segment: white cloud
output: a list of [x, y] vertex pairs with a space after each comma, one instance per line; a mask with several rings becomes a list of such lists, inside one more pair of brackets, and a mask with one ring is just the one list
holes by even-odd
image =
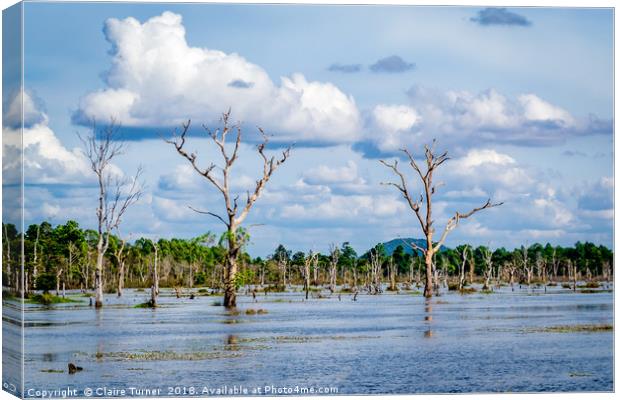
[[532, 121], [555, 121], [560, 123], [565, 126], [573, 126], [575, 123], [575, 119], [565, 110], [559, 107], [553, 105], [541, 99], [533, 94], [525, 94], [518, 97], [519, 102], [523, 108], [523, 113], [525, 118]]
[[382, 218], [396, 215], [405, 211], [405, 207], [403, 203], [394, 198], [393, 196], [383, 195], [372, 196], [368, 195], [329, 195], [322, 201], [310, 205], [294, 204], [288, 205], [282, 208], [281, 217], [299, 220], [313, 220], [350, 221], [359, 219]]
[[[381, 105], [374, 106], [371, 116], [371, 121], [368, 133], [369, 137], [374, 140], [378, 147], [382, 151], [392, 151], [397, 150], [402, 147], [402, 143], [412, 139], [413, 133], [409, 130], [420, 121], [420, 117], [417, 112], [413, 108], [403, 105]], [[405, 137], [410, 135], [410, 138]]]
[[358, 171], [357, 164], [350, 159], [345, 166], [339, 167], [332, 167], [324, 165], [321, 165], [315, 168], [312, 168], [303, 174], [304, 179], [307, 183], [315, 185], [320, 184], [349, 183], [364, 183], [363, 179], [358, 176]]
[[[3, 130], [3, 178], [5, 183], [16, 183], [20, 181], [21, 165], [21, 153], [23, 149], [24, 183], [29, 184], [51, 184], [60, 183], [71, 184], [84, 182], [90, 178], [90, 167], [82, 152], [78, 148], [70, 150], [63, 145], [54, 132], [48, 125], [48, 116], [38, 109], [28, 92], [24, 92], [25, 115], [29, 120], [24, 125], [24, 130], [20, 129], [18, 123], [16, 128], [9, 126]], [[14, 99], [11, 104], [16, 103]]]
[[[113, 47], [112, 65], [107, 75], [107, 88], [87, 94], [81, 99], [79, 109], [75, 116], [79, 120], [108, 120], [112, 115], [127, 126], [161, 126], [178, 125], [189, 117], [210, 123], [231, 106], [234, 119], [260, 126], [277, 134], [273, 140], [284, 141], [340, 143], [355, 141], [359, 136], [360, 116], [353, 98], [345, 94], [332, 84], [306, 80], [302, 74], [294, 74], [290, 77], [282, 77], [279, 86], [272, 81], [265, 70], [234, 53], [229, 54], [213, 49], [192, 47], [187, 43], [181, 16], [169, 11], [141, 23], [132, 17], [123, 20], [109, 19], [105, 25], [105, 35]], [[239, 80], [250, 83], [243, 88], [228, 83]]]
[[578, 119], [561, 107], [553, 104], [532, 93], [523, 94], [513, 97], [507, 96], [492, 88], [478, 93], [454, 90], [442, 91], [414, 85], [408, 92], [409, 103], [404, 105], [378, 106], [370, 112], [366, 125], [367, 135], [366, 140], [371, 147], [360, 146], [368, 154], [374, 154], [377, 150], [381, 153], [392, 153], [399, 148], [410, 147], [437, 139], [443, 146], [468, 148], [495, 143], [505, 143], [521, 145], [546, 145], [560, 143], [570, 136], [603, 133], [611, 134], [612, 130], [611, 122], [599, 120], [596, 116]]

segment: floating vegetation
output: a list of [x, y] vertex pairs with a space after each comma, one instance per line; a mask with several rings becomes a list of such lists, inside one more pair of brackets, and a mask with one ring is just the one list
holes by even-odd
[[155, 308], [158, 306], [149, 301], [147, 302], [138, 304], [132, 307], [135, 308]]
[[465, 287], [459, 291], [462, 294], [471, 294], [477, 292], [477, 290], [475, 288], [471, 287]]
[[380, 338], [380, 336], [340, 336], [335, 335], [331, 336], [271, 336], [267, 337], [245, 338], [237, 338], [238, 343], [270, 342], [279, 343], [301, 343], [318, 342], [326, 340], [346, 340], [369, 339], [373, 339]]
[[42, 372], [49, 373], [64, 373], [64, 371], [63, 370], [49, 369], [48, 369], [39, 370]]
[[245, 312], [246, 315], [254, 315], [256, 314], [256, 310], [252, 309], [247, 309]]
[[126, 352], [117, 352], [107, 353], [103, 356], [107, 358], [112, 358], [120, 360], [143, 361], [186, 361], [205, 360], [229, 358], [237, 358], [242, 356], [240, 353], [235, 353], [215, 351], [211, 352], [202, 352], [180, 353], [172, 351], [149, 351], [145, 352], [134, 353]]
[[609, 293], [614, 291], [610, 289], [580, 289], [579, 292], [582, 293], [586, 294], [599, 293]]
[[609, 332], [613, 331], [613, 325], [609, 324], [598, 324], [600, 325], [593, 324], [583, 325], [571, 325], [555, 326], [540, 328], [535, 328], [527, 330], [533, 332], [563, 333], [591, 332]]
[[222, 306], [223, 303], [220, 301], [215, 301], [211, 303], [211, 306]]
[[596, 281], [590, 281], [592, 282], [588, 282], [584, 285], [579, 285], [576, 287], [581, 288], [588, 288], [592, 289], [599, 288], [600, 286], [600, 284]]

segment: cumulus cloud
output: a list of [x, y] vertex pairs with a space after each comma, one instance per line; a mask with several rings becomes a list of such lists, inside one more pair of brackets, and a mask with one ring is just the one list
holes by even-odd
[[407, 62], [397, 55], [393, 55], [380, 59], [369, 67], [372, 72], [381, 73], [401, 73], [409, 71], [415, 68], [415, 63], [411, 63]]
[[469, 18], [471, 21], [483, 26], [499, 25], [518, 26], [529, 26], [533, 24], [525, 17], [516, 13], [509, 11], [505, 8], [500, 8], [490, 7], [479, 11], [476, 17]]
[[601, 121], [595, 116], [590, 115], [586, 118], [577, 118], [564, 109], [532, 93], [523, 94], [513, 97], [508, 97], [493, 89], [489, 89], [478, 93], [451, 90], [444, 91], [418, 86], [408, 89], [409, 105], [376, 106], [366, 117], [366, 138], [355, 147], [369, 157], [376, 157], [393, 153], [397, 149], [430, 142], [434, 137], [445, 147], [465, 147], [492, 144], [511, 144], [527, 146], [543, 146], [563, 143], [568, 137], [595, 134], [610, 134], [612, 130], [612, 121]]
[[328, 70], [332, 72], [351, 73], [355, 73], [360, 72], [362, 68], [361, 64], [342, 64], [334, 63], [334, 64], [329, 65]]
[[22, 108], [23, 110], [23, 127], [31, 127], [36, 124], [46, 123], [47, 117], [45, 113], [42, 101], [31, 92], [23, 90], [5, 96], [5, 103], [2, 108], [7, 111], [3, 115], [3, 126], [17, 129], [22, 126]]
[[322, 184], [345, 183], [353, 183], [362, 181], [358, 175], [358, 171], [356, 163], [350, 160], [344, 167], [330, 167], [325, 165], [321, 165], [315, 168], [310, 169], [304, 173], [304, 180], [311, 184]]
[[174, 126], [189, 118], [208, 123], [219, 117], [220, 113], [232, 106], [234, 118], [253, 125], [258, 125], [275, 134], [272, 141], [334, 143], [351, 142], [359, 137], [360, 115], [353, 98], [328, 82], [309, 81], [300, 74], [280, 78], [279, 84], [272, 81], [264, 69], [235, 53], [228, 54], [217, 50], [189, 46], [187, 42], [181, 16], [170, 12], [165, 12], [142, 23], [134, 18], [106, 20], [104, 31], [106, 38], [112, 45], [112, 64], [105, 77], [106, 88], [86, 94], [80, 101], [79, 108], [73, 115], [74, 121], [81, 123], [91, 120], [106, 121], [113, 115], [125, 126]]
[[416, 110], [408, 106], [400, 105], [376, 105], [372, 111], [370, 121], [370, 132], [379, 150], [389, 152], [401, 148], [403, 143], [412, 140], [415, 135], [411, 130], [414, 125], [420, 121], [420, 117]]
[[[23, 131], [19, 122], [10, 120], [21, 117], [12, 114], [13, 106], [9, 108], [10, 112], [4, 117], [8, 120], [3, 131], [3, 179], [5, 183], [12, 184], [21, 182], [22, 152], [23, 150], [23, 163], [24, 183], [29, 184], [55, 184], [59, 183], [68, 184], [83, 183], [90, 179], [90, 169], [86, 159], [80, 149], [67, 149], [48, 125], [48, 117], [37, 105], [41, 101], [36, 99], [27, 91], [23, 91], [23, 99], [25, 120]], [[11, 105], [21, 103], [21, 95], [17, 94], [10, 102]]]

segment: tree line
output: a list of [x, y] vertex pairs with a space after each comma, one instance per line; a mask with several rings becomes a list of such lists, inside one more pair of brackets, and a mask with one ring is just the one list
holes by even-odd
[[[410, 289], [424, 284], [426, 262], [424, 252], [405, 250], [409, 243], [404, 241], [389, 255], [382, 243], [359, 255], [348, 242], [330, 245], [327, 253], [292, 251], [279, 244], [270, 256], [252, 258], [244, 248], [249, 238], [246, 233], [237, 239], [241, 246], [234, 289], [283, 291], [294, 285], [303, 287], [307, 295], [314, 287], [333, 291], [342, 290], [378, 294], [386, 290]], [[613, 272], [613, 253], [607, 246], [578, 242], [573, 247], [566, 247], [535, 243], [510, 250], [505, 248], [491, 249], [485, 246], [460, 245], [454, 248], [443, 248], [435, 254], [432, 265], [433, 287], [454, 286], [461, 289], [474, 282], [480, 282], [486, 289], [501, 284], [528, 284], [600, 279], [611, 280]], [[228, 239], [226, 232], [219, 236], [209, 233], [188, 239], [158, 239], [139, 238], [131, 242], [110, 234], [109, 245], [103, 257], [103, 291], [122, 296], [124, 287], [143, 288], [158, 286], [177, 288], [207, 287], [215, 291], [226, 291], [226, 258]], [[82, 229], [77, 222], [71, 221], [54, 226], [47, 222], [30, 225], [23, 235], [24, 257], [24, 292], [38, 290], [62, 292], [69, 289], [94, 290], [96, 282], [98, 231], [89, 229]], [[22, 236], [13, 224], [3, 224], [3, 268], [2, 272], [3, 286], [14, 291], [20, 290], [20, 257]]]

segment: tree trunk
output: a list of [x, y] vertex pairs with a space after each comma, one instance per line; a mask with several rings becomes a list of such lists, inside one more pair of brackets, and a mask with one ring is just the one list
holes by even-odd
[[157, 306], [157, 297], [159, 293], [159, 287], [158, 264], [158, 250], [157, 245], [154, 244], [155, 253], [153, 265], [151, 273], [152, 282], [151, 291], [151, 299], [149, 304], [152, 308]]
[[125, 267], [124, 262], [120, 262], [119, 265], [118, 277], [117, 290], [117, 296], [120, 297], [122, 296], [122, 293], [124, 286]]
[[[433, 295], [433, 255], [432, 250], [427, 250], [425, 256], [426, 273], [426, 277], [424, 291], [424, 296], [427, 298], [431, 298]], [[432, 249], [432, 244], [429, 239], [427, 249]]]
[[236, 229], [231, 223], [231, 227], [228, 231], [228, 251], [226, 255], [224, 274], [224, 306], [227, 308], [236, 308], [236, 277], [238, 266], [237, 264], [238, 254], [240, 250], [236, 241]]
[[236, 290], [235, 279], [237, 271], [237, 251], [229, 253], [226, 258], [226, 262], [224, 274], [224, 306], [228, 308], [236, 308]]
[[97, 246], [97, 258], [95, 272], [95, 308], [101, 308], [103, 305], [103, 267], [104, 250], [103, 235], [100, 235], [99, 240]]

